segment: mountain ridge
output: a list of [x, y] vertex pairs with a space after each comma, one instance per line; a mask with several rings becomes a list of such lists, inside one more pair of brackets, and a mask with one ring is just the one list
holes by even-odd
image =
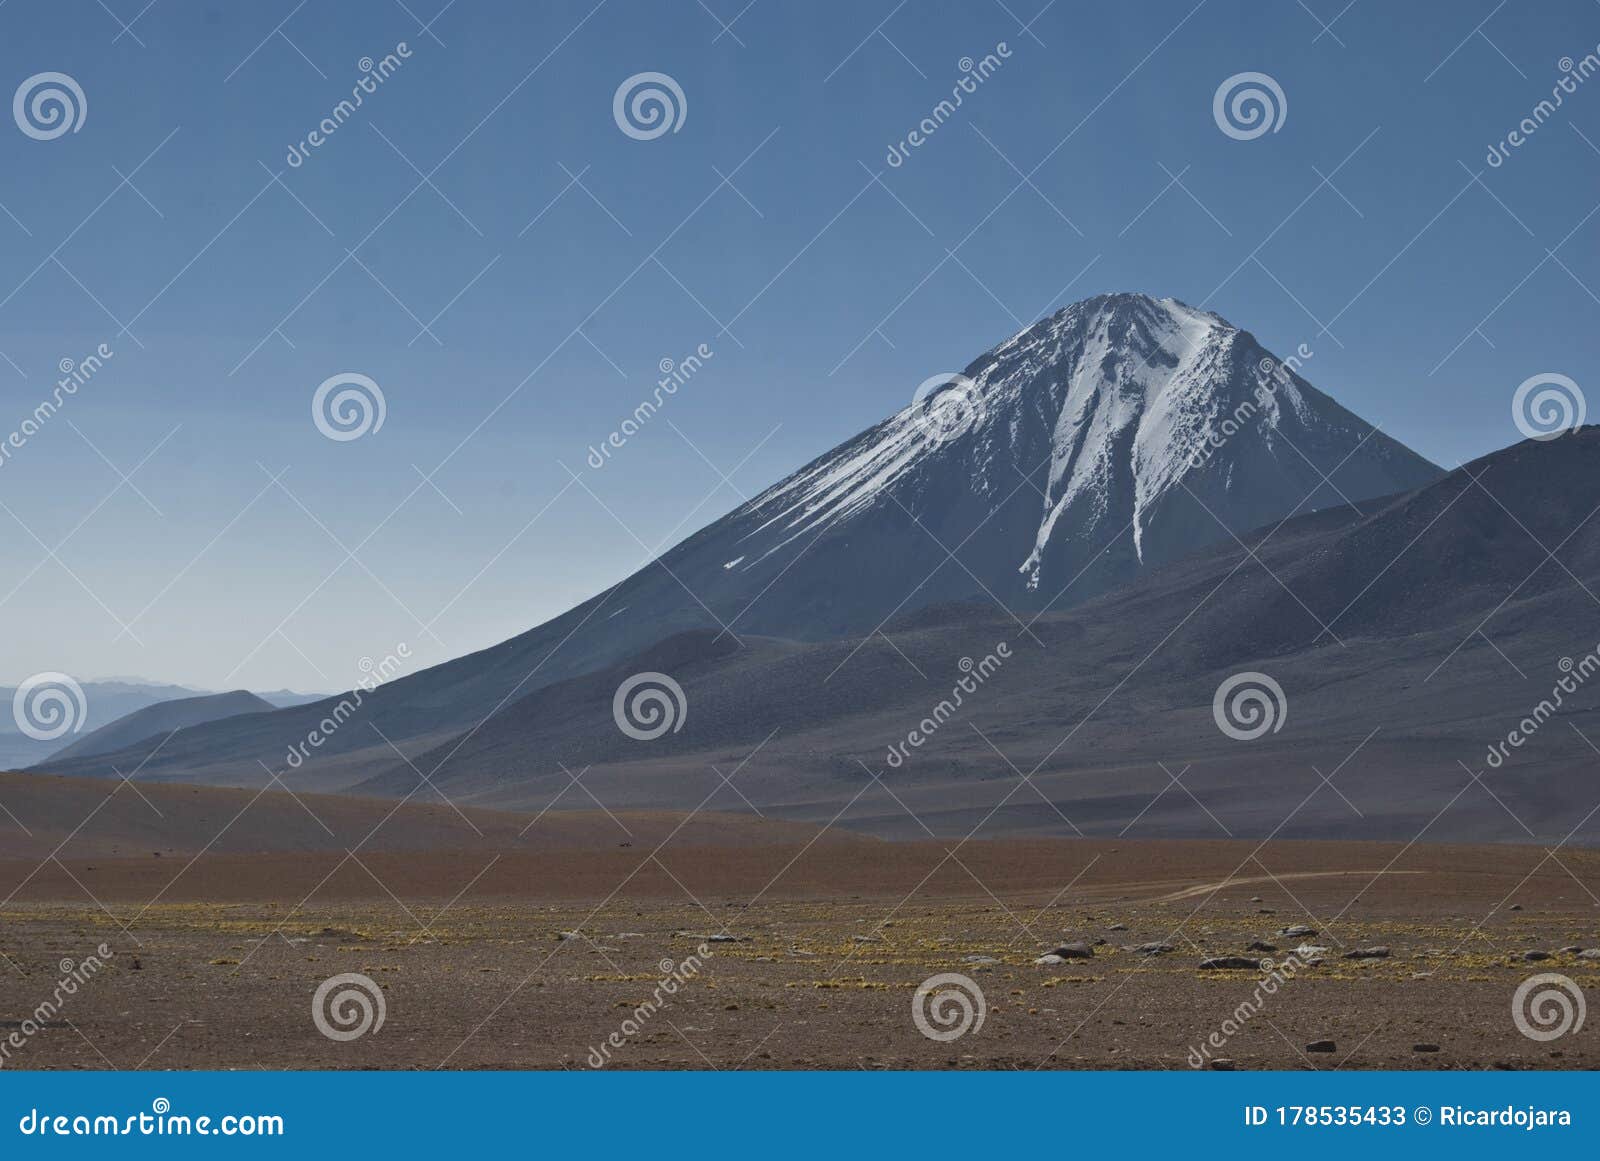
[[[1001, 612], [973, 603], [932, 608], [896, 624], [888, 641], [795, 643], [748, 639], [745, 649], [715, 648], [716, 630], [680, 634], [610, 668], [528, 693], [467, 736], [390, 768], [355, 789], [391, 797], [439, 792], [466, 804], [533, 809], [582, 805], [567, 772], [610, 808], [743, 809], [903, 838], [970, 833], [1117, 834], [1129, 826], [1172, 837], [1262, 836], [1283, 823], [1292, 837], [1413, 838], [1426, 826], [1433, 841], [1559, 839], [1600, 844], [1590, 780], [1600, 714], [1600, 682], [1568, 694], [1557, 723], [1502, 758], [1491, 790], [1474, 790], [1475, 769], [1562, 673], [1600, 669], [1592, 612], [1600, 586], [1600, 429], [1547, 442], [1528, 441], [1472, 462], [1422, 489], [1291, 519], [1165, 566], [1065, 613], [1047, 612], [1022, 631]], [[681, 727], [643, 744], [619, 729], [610, 695], [632, 671], [661, 666], [683, 689]], [[1220, 729], [1213, 695], [1238, 674], [1269, 676], [1283, 688], [1282, 729], [1246, 743]], [[1004, 640], [1011, 654], [949, 720], [929, 715], [963, 675]], [[884, 756], [914, 728], [925, 736], [894, 763]], [[1156, 803], [1175, 774], [1188, 790]], [[1337, 772], [1339, 795], [1322, 788], [1320, 772]]]
[[64, 763], [137, 747], [153, 753], [165, 734], [241, 714], [273, 712], [278, 708], [261, 696], [243, 689], [162, 701], [133, 711], [82, 736], [53, 755], [50, 761]]

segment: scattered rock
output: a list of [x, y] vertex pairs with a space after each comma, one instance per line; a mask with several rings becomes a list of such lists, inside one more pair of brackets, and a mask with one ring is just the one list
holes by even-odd
[[1509, 907], [1509, 911], [1522, 911], [1524, 907], [1520, 904], [1514, 904]]
[[977, 954], [969, 955], [963, 957], [962, 962], [970, 964], [981, 965], [988, 965], [997, 964], [1001, 962], [998, 958], [986, 955]]
[[1600, 960], [1600, 948], [1589, 948], [1578, 953], [1579, 957], [1588, 960]]
[[1135, 946], [1131, 950], [1142, 956], [1156, 956], [1170, 953], [1175, 950], [1173, 945], [1159, 942], [1151, 942]]
[[1578, 946], [1569, 946], [1559, 949], [1562, 954], [1582, 955], [1584, 949]]
[[1126, 924], [1120, 923], [1114, 923], [1108, 926], [1107, 930], [1114, 931], [1126, 931], [1127, 929]]
[[564, 941], [581, 940], [583, 937], [581, 933], [577, 931], [563, 931], [556, 933], [555, 938], [556, 941]]
[[1316, 1053], [1332, 1053], [1336, 1051], [1336, 1043], [1332, 1040], [1325, 1039], [1314, 1041], [1306, 1045], [1306, 1051]]
[[1253, 903], [1259, 903], [1263, 902], [1262, 897], [1258, 896], [1252, 896], [1249, 901]]
[[1292, 925], [1279, 930], [1278, 935], [1286, 937], [1294, 938], [1307, 937], [1314, 937], [1320, 933], [1310, 926], [1302, 925]]
[[1413, 1053], [1435, 1053], [1440, 1051], [1440, 1045], [1432, 1043], [1417, 1043], [1412, 1046]]
[[1211, 1069], [1218, 1071], [1235, 1071], [1235, 1063], [1232, 1059], [1226, 1058], [1217, 1058], [1212, 1060], [1210, 1065]]
[[1199, 966], [1200, 970], [1260, 970], [1261, 962], [1257, 959], [1241, 956], [1219, 956], [1205, 959], [1200, 962]]
[[1539, 962], [1552, 958], [1551, 953], [1540, 950], [1530, 950], [1522, 954], [1521, 958], [1527, 962]]
[[693, 932], [685, 930], [673, 932], [673, 937], [691, 939], [706, 943], [732, 943], [749, 941], [749, 937], [743, 937], [725, 933], [707, 934]]
[[1053, 956], [1057, 962], [1073, 959], [1082, 959], [1093, 958], [1094, 953], [1092, 947], [1085, 942], [1078, 941], [1061, 945], [1035, 962], [1043, 962]]
[[1293, 954], [1304, 960], [1316, 959], [1328, 953], [1330, 949], [1324, 946], [1303, 944], [1294, 949]]
[[1274, 952], [1279, 949], [1275, 945], [1262, 941], [1258, 940], [1249, 944], [1246, 950], [1258, 952]]
[[1345, 952], [1343, 958], [1351, 960], [1359, 960], [1388, 958], [1390, 954], [1389, 947], [1381, 945], [1363, 948], [1355, 948]]
[[879, 943], [884, 942], [882, 936], [857, 934], [851, 937], [853, 941], [859, 943]]

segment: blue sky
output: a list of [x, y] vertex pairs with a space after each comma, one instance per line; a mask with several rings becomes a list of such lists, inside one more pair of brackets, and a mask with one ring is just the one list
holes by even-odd
[[[920, 381], [956, 368], [1050, 309], [1103, 290], [1140, 290], [1208, 306], [1286, 355], [1305, 342], [1311, 382], [1445, 466], [1512, 443], [1511, 392], [1530, 375], [1595, 373], [1600, 79], [1588, 81], [1497, 168], [1485, 156], [1600, 39], [1600, 5], [1459, 3], [1133, 4], [976, 0], [966, 3], [451, 3], [429, 0], [213, 5], [170, 0], [12, 0], [0, 8], [0, 74], [9, 92], [43, 71], [71, 75], [87, 102], [79, 129], [44, 141], [0, 122], [0, 437], [48, 397], [60, 363], [108, 345], [114, 356], [0, 467], [2, 681], [49, 669], [87, 678], [130, 673], [205, 686], [344, 688], [403, 640], [422, 666], [484, 647], [562, 612], [833, 444], [906, 404]], [[309, 411], [318, 384], [346, 371], [374, 379], [387, 402], [383, 428], [348, 442], [324, 438]], [[1218, 130], [1212, 94], [1237, 72], [1270, 74], [1288, 106], [1279, 131], [1241, 142]], [[613, 96], [625, 77], [667, 73], [686, 98], [678, 131], [635, 141], [613, 121]], [[714, 356], [601, 471], [584, 459], [651, 391], [662, 359], [680, 360], [705, 343]], [[1004, 42], [1010, 55], [900, 167], [885, 156], [954, 86], [962, 57], [981, 58]], [[411, 55], [297, 168], [286, 157], [363, 77], [358, 63], [403, 43]]]

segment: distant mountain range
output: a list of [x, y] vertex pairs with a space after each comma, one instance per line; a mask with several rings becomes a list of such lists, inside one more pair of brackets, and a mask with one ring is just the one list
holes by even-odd
[[[888, 834], [1007, 832], [1263, 835], [1369, 837], [1516, 838], [1562, 826], [1592, 780], [1597, 691], [1579, 690], [1537, 740], [1496, 769], [1493, 795], [1475, 781], [1488, 749], [1548, 692], [1559, 660], [1595, 649], [1600, 537], [1586, 521], [1600, 504], [1600, 435], [1589, 431], [1515, 446], [1447, 474], [1350, 414], [1223, 319], [1168, 300], [1113, 294], [1077, 303], [1006, 341], [911, 406], [803, 468], [593, 600], [506, 643], [379, 687], [285, 780], [297, 787], [402, 796], [419, 791], [419, 770], [455, 802], [541, 808], [559, 797], [590, 805], [571, 777], [612, 807], [741, 809], [827, 822]], [[225, 718], [178, 731], [146, 765], [140, 777], [253, 786], [334, 711], [333, 699], [304, 707]], [[618, 729], [612, 701], [623, 681], [640, 672], [668, 673], [684, 690], [679, 728], [644, 743]], [[1273, 729], [1247, 742], [1220, 729], [1212, 699], [1235, 674], [1265, 673], [1283, 691]], [[47, 762], [51, 772], [97, 776], [134, 755], [118, 752]], [[952, 690], [975, 669], [984, 679], [951, 709]]]
[[[181, 685], [148, 681], [143, 679], [117, 677], [79, 683], [84, 692], [85, 713], [76, 730], [59, 738], [47, 741], [36, 740], [21, 732], [12, 709], [16, 687], [0, 687], [0, 770], [25, 768], [66, 752], [99, 728], [115, 723], [129, 715], [159, 704], [208, 696], [204, 691]], [[259, 698], [267, 709], [289, 707], [319, 700], [326, 695], [296, 693], [287, 689], [247, 696]], [[198, 721], [227, 715], [216, 713]], [[127, 738], [126, 742], [137, 742], [141, 738]]]
[[120, 751], [146, 743], [152, 752], [164, 737], [178, 730], [247, 713], [269, 713], [278, 708], [262, 697], [247, 691], [240, 690], [227, 693], [202, 695], [159, 702], [134, 711], [80, 738], [53, 755], [51, 761], [65, 763]]

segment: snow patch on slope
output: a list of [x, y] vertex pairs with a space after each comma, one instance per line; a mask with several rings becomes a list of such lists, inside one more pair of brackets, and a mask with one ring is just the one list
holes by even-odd
[[1031, 553], [1019, 567], [1031, 588], [1037, 587], [1042, 559], [1061, 519], [1070, 509], [1080, 514], [1073, 531], [1081, 536], [1101, 533], [1112, 512], [1118, 477], [1131, 464], [1133, 505], [1130, 523], [1137, 558], [1143, 561], [1145, 516], [1157, 498], [1181, 478], [1205, 433], [1217, 354], [1238, 332], [1215, 316], [1188, 307], [1172, 299], [1140, 300], [1125, 309], [1105, 309], [1089, 321], [1054, 437], [1045, 512]]

